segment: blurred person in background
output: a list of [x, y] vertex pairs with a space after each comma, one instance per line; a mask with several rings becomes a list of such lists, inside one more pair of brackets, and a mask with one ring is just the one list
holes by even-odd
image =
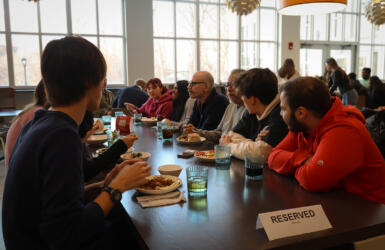
[[281, 67], [278, 72], [278, 76], [279, 76], [278, 80], [278, 84], [280, 85], [292, 79], [294, 79], [300, 76], [295, 67], [294, 61], [290, 58], [289, 58], [287, 59], [286, 59]]

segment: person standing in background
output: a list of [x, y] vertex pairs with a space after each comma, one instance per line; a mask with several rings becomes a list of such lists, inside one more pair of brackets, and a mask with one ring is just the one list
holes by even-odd
[[295, 68], [295, 65], [292, 59], [291, 58], [287, 58], [289, 59], [286, 59], [281, 67], [278, 72], [278, 76], [279, 76], [278, 80], [278, 84], [279, 86], [284, 83], [292, 79], [294, 79], [300, 76], [298, 72]]

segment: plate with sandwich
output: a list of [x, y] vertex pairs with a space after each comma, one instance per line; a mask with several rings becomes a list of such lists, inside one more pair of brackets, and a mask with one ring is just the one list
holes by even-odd
[[177, 142], [182, 145], [198, 145], [203, 143], [206, 139], [205, 137], [201, 137], [199, 134], [195, 133], [186, 133], [176, 138]]

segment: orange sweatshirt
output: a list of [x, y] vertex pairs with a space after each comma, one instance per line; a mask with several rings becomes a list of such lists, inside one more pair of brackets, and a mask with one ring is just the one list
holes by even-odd
[[[302, 132], [296, 133], [290, 131], [280, 144], [271, 151], [268, 161], [270, 168], [281, 174], [290, 175], [294, 174], [300, 185], [305, 189], [312, 192], [327, 191], [334, 187], [344, 188], [347, 191], [361, 196], [365, 198], [385, 204], [385, 162], [379, 150], [364, 125], [365, 119], [358, 109], [352, 106], [343, 106], [339, 99], [332, 97], [333, 105], [309, 136], [305, 138]], [[309, 163], [303, 164], [310, 156], [312, 159]]]

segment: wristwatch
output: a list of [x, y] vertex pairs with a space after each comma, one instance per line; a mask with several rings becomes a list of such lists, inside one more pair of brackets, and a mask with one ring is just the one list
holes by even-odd
[[114, 202], [120, 202], [121, 198], [122, 200], [122, 195], [121, 191], [117, 190], [119, 189], [114, 189], [110, 187], [107, 186], [103, 188], [103, 191], [107, 192], [110, 196], [110, 199]]

